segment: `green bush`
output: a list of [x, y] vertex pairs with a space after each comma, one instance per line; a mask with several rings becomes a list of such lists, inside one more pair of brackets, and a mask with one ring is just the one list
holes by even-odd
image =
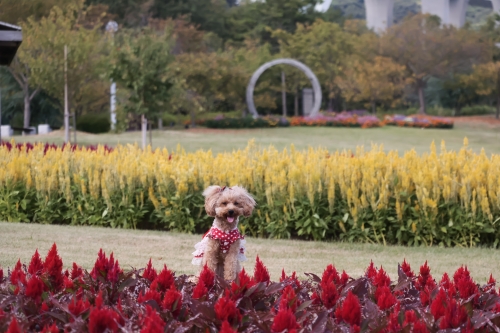
[[492, 114], [496, 111], [493, 107], [486, 105], [475, 105], [471, 106], [467, 106], [462, 108], [460, 114], [461, 115], [465, 116], [472, 115], [483, 115]]
[[203, 125], [209, 128], [227, 129], [250, 128], [257, 128], [280, 127], [288, 127], [290, 124], [286, 118], [268, 117], [252, 118], [254, 117], [247, 117], [243, 118], [228, 118], [212, 119], [204, 121]]
[[77, 130], [80, 131], [97, 134], [101, 133], [105, 133], [109, 132], [111, 127], [110, 118], [109, 114], [87, 114], [79, 117], [76, 124]]

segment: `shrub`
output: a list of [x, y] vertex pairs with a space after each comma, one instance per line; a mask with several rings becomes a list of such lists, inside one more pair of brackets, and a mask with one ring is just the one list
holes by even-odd
[[[426, 262], [415, 274], [406, 260], [398, 266], [398, 280], [392, 282], [382, 267], [378, 269], [371, 263], [361, 277], [351, 277], [344, 271], [341, 275], [333, 265], [328, 265], [320, 277], [313, 273], [305, 273], [307, 279], [299, 281], [293, 272], [290, 277], [283, 272], [279, 282], [267, 280], [258, 281], [258, 271], [267, 270], [262, 262], [256, 264], [254, 276], [249, 276], [243, 269], [235, 281], [227, 282], [218, 278], [210, 279], [211, 286], [207, 289], [201, 277], [198, 284], [192, 283], [193, 277], [184, 275], [177, 276], [166, 267], [158, 274], [149, 261], [146, 269], [123, 271], [112, 253], [108, 258], [100, 249], [95, 265], [90, 273], [73, 263], [71, 272], [62, 270], [62, 261], [54, 244], [44, 261], [36, 251], [28, 268], [19, 261], [13, 270], [4, 275], [0, 267], [0, 332], [60, 332], [64, 331], [93, 332], [118, 332], [120, 327], [132, 332], [150, 333], [155, 332], [263, 332], [267, 333], [290, 332], [460, 332], [498, 332], [500, 325], [499, 316], [500, 304], [495, 281], [491, 275], [486, 285], [480, 286], [474, 281], [466, 267], [460, 267], [453, 275], [445, 273], [438, 284], [432, 276]], [[161, 288], [162, 276], [169, 276], [169, 288]], [[53, 280], [62, 282], [56, 285]]]
[[110, 132], [111, 127], [110, 118], [109, 114], [87, 114], [80, 116], [77, 120], [76, 126], [77, 130], [85, 132], [97, 134]]
[[472, 106], [467, 106], [462, 108], [460, 112], [460, 115], [466, 116], [479, 115], [484, 115], [491, 114], [495, 113], [495, 109], [493, 107], [486, 105], [474, 105]]
[[226, 129], [231, 128], [235, 129], [242, 128], [257, 128], [280, 127], [285, 127], [289, 126], [289, 122], [286, 118], [270, 117], [269, 116], [256, 118], [251, 117], [239, 118], [226, 118], [222, 116], [212, 119], [206, 120], [201, 123], [208, 128], [213, 128]]

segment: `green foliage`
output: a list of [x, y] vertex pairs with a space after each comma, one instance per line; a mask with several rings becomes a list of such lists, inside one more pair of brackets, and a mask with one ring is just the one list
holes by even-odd
[[97, 134], [101, 133], [105, 133], [109, 132], [111, 127], [110, 118], [109, 114], [86, 114], [76, 119], [77, 121], [76, 126], [77, 130], [85, 132]]
[[461, 115], [467, 116], [470, 115], [481, 115], [494, 114], [496, 110], [492, 107], [487, 105], [474, 105], [472, 106], [467, 106], [462, 108], [461, 111]]
[[115, 46], [112, 51], [109, 77], [130, 91], [130, 95], [124, 109], [136, 115], [145, 115], [150, 118], [162, 112], [170, 97], [170, 91], [174, 84], [173, 79], [173, 72], [169, 66], [173, 60], [171, 52], [171, 37], [169, 31], [158, 33], [148, 28], [137, 31], [123, 31], [115, 37]]
[[222, 129], [227, 128], [257, 128], [280, 127], [285, 127], [289, 126], [289, 122], [284, 118], [273, 118], [269, 117], [259, 118], [246, 117], [244, 118], [227, 118], [207, 120], [202, 122], [203, 125], [209, 128], [218, 128]]

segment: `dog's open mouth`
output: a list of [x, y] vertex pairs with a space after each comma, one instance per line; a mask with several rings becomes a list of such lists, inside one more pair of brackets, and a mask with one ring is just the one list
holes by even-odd
[[231, 216], [228, 216], [227, 219], [228, 222], [230, 223], [234, 222], [235, 218]]

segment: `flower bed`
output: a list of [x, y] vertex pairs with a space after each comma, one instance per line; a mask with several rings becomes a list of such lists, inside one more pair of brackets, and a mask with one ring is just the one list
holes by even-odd
[[[60, 146], [53, 144], [46, 143], [42, 145], [41, 143], [44, 154], [49, 150], [59, 150], [64, 151], [68, 147], [71, 151], [80, 150], [93, 151], [97, 151], [100, 146], [105, 152], [109, 152], [113, 151], [113, 148], [106, 145], [101, 146], [95, 145], [83, 146], [79, 146], [75, 144], [67, 144], [65, 143]], [[4, 141], [0, 141], [0, 147], [5, 147], [9, 152], [14, 148], [28, 152], [34, 149], [34, 147], [40, 144], [36, 143], [19, 143]]]
[[202, 190], [210, 185], [232, 186], [238, 184], [248, 189], [256, 198], [258, 205], [252, 216], [243, 221], [244, 232], [255, 237], [292, 238], [413, 245], [470, 246], [476, 245], [498, 247], [500, 238], [500, 223], [494, 222], [500, 214], [500, 156], [474, 153], [465, 146], [459, 151], [447, 151], [443, 144], [441, 154], [433, 144], [429, 154], [385, 152], [376, 147], [369, 151], [358, 149], [353, 159], [350, 152], [330, 152], [321, 148], [299, 151], [293, 148], [279, 151], [273, 148], [259, 149], [252, 144], [242, 150], [214, 155], [205, 151], [187, 153], [180, 149], [171, 153], [165, 149], [142, 150], [134, 146], [117, 146], [112, 152], [100, 147], [97, 151], [50, 149], [39, 143], [26, 153], [27, 148], [10, 149], [0, 146], [0, 221], [50, 223], [148, 229], [173, 230], [192, 233], [205, 233], [214, 221], [205, 212]]
[[414, 274], [406, 260], [398, 268], [398, 281], [391, 281], [384, 269], [378, 269], [371, 263], [362, 277], [351, 278], [345, 271], [340, 274], [333, 265], [328, 265], [320, 277], [312, 273], [306, 273], [307, 280], [299, 280], [295, 272], [288, 276], [283, 271], [279, 282], [272, 282], [266, 267], [257, 257], [253, 277], [242, 270], [234, 282], [227, 282], [215, 277], [207, 267], [203, 269], [197, 282], [192, 282], [193, 277], [184, 275], [177, 276], [165, 266], [159, 272], [154, 269], [150, 260], [145, 269], [123, 271], [112, 253], [108, 258], [100, 249], [94, 268], [89, 272], [73, 263], [71, 271], [63, 270], [63, 263], [54, 244], [44, 260], [35, 252], [28, 267], [19, 262], [6, 274], [0, 268], [0, 331], [10, 333], [33, 332], [55, 333], [60, 331], [97, 333], [112, 332], [220, 332], [224, 333], [243, 332], [386, 332], [498, 332], [500, 325], [500, 300], [493, 277], [483, 287], [475, 283], [466, 267], [461, 267], [451, 276], [445, 273], [439, 282], [434, 281], [427, 263], [420, 267], [418, 274]]
[[315, 117], [292, 117], [290, 120], [290, 126], [320, 126], [343, 127], [357, 127], [366, 128], [379, 127], [383, 125], [377, 117], [372, 115], [367, 115], [360, 111], [357, 112], [354, 111], [350, 112], [343, 112], [336, 114], [335, 113], [321, 114]]
[[408, 115], [410, 116], [401, 115], [395, 114], [397, 115], [386, 115], [384, 119], [384, 125], [390, 125], [404, 127], [432, 128], [440, 128], [449, 129], [453, 128], [453, 121], [449, 119], [441, 117], [424, 115]]

